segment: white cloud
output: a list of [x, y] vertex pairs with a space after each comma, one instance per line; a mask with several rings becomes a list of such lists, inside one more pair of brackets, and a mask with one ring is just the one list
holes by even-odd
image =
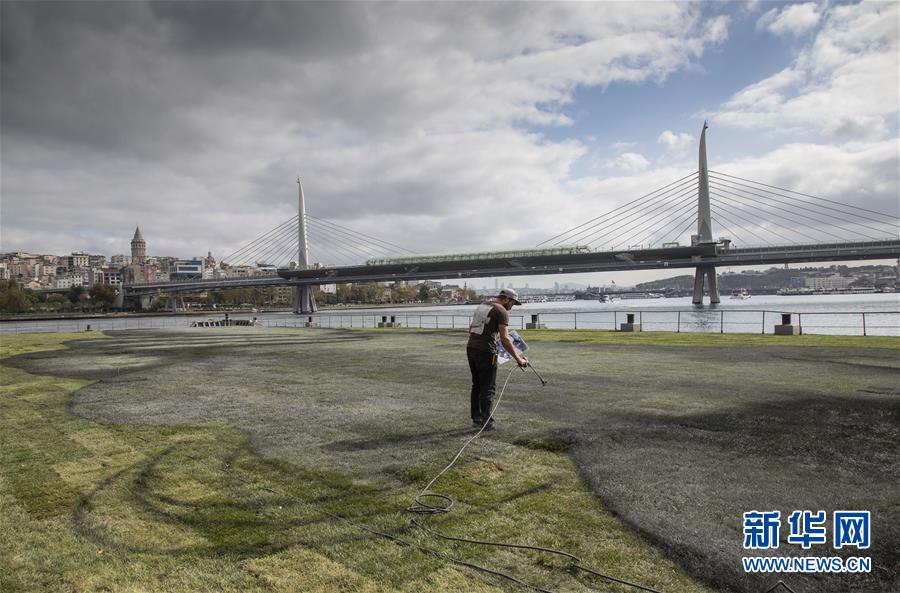
[[842, 141], [885, 138], [897, 130], [900, 56], [900, 3], [863, 2], [857, 5], [839, 5], [827, 10], [822, 28], [789, 67], [774, 75], [737, 92], [711, 117], [715, 123], [748, 128], [777, 130], [796, 136], [805, 134], [812, 138], [834, 138]]
[[658, 136], [657, 142], [664, 145], [667, 150], [679, 152], [682, 151], [694, 143], [694, 137], [688, 133], [676, 133], [669, 130], [666, 130]]
[[757, 29], [766, 29], [777, 35], [800, 35], [813, 29], [819, 22], [821, 16], [817, 4], [811, 2], [802, 4], [793, 4], [780, 9], [774, 8], [765, 13], [757, 22]]
[[626, 152], [607, 162], [607, 166], [614, 168], [621, 169], [630, 172], [637, 172], [645, 169], [651, 164], [641, 153]]
[[[376, 3], [259, 3], [153, 3], [73, 4], [48, 11], [27, 3], [3, 3], [3, 250], [106, 250], [109, 237], [116, 237], [125, 251], [135, 224], [140, 223], [151, 252], [188, 256], [212, 250], [218, 255], [258, 236], [295, 213], [295, 175], [303, 174], [311, 211], [402, 245], [413, 227], [417, 251], [476, 249], [503, 242], [525, 244], [560, 228], [555, 216], [533, 217], [535, 211], [575, 212], [575, 196], [567, 182], [572, 165], [586, 152], [581, 141], [547, 140], [528, 131], [529, 125], [564, 126], [572, 123], [563, 111], [579, 87], [659, 81], [694, 62], [727, 35], [727, 18], [704, 19], [699, 5], [680, 3], [584, 3], [472, 4], [462, 11], [454, 4]], [[488, 202], [504, 213], [509, 230], [498, 234], [477, 213]], [[649, 166], [637, 153], [621, 162], [633, 171]], [[39, 245], [30, 242], [48, 229]]]

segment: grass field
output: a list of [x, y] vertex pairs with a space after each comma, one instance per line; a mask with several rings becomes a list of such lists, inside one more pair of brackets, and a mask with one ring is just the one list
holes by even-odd
[[[519, 591], [520, 585], [449, 562], [448, 557], [500, 570], [552, 591], [637, 591], [574, 569], [560, 556], [445, 541], [412, 526], [404, 507], [469, 437], [467, 372], [461, 333], [446, 331], [305, 330], [248, 328], [125, 331], [109, 337], [36, 334], [2, 338], [0, 407], [0, 591]], [[632, 336], [603, 332], [531, 332], [532, 359], [551, 384], [543, 389], [532, 374], [513, 373], [498, 416], [503, 429], [476, 441], [433, 489], [457, 500], [453, 513], [427, 519], [428, 525], [450, 535], [566, 549], [595, 570], [670, 593], [712, 591], [762, 591], [780, 578], [772, 575], [747, 578], [740, 570], [741, 511], [863, 508], [873, 510], [873, 574], [815, 578], [782, 577], [796, 592], [897, 591], [900, 537], [898, 504], [900, 415], [897, 393], [900, 346], [895, 338], [786, 338], [652, 334]], [[364, 530], [361, 525], [404, 539], [406, 546]]]

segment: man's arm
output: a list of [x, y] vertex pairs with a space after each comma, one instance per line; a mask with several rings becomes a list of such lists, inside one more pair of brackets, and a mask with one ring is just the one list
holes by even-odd
[[508, 326], [500, 323], [499, 328], [500, 341], [502, 345], [515, 360], [519, 366], [523, 367], [527, 366], [527, 362], [516, 350], [508, 334]]

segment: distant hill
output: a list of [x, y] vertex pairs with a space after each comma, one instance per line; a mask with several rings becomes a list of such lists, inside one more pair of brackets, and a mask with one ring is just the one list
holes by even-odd
[[[843, 276], [858, 278], [867, 278], [874, 284], [880, 278], [891, 279], [888, 283], [893, 284], [896, 279], [896, 270], [895, 266], [872, 265], [852, 267], [837, 265], [826, 267], [780, 268], [771, 268], [765, 271], [723, 272], [719, 271], [718, 280], [720, 291], [733, 290], [743, 288], [752, 290], [785, 288], [791, 286], [791, 278], [814, 276], [838, 273]], [[660, 291], [668, 289], [677, 290], [690, 290], [693, 286], [693, 274], [689, 274], [636, 284], [635, 289], [640, 290]]]

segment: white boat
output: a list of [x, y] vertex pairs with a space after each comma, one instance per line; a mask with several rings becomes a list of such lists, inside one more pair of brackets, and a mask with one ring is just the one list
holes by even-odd
[[730, 299], [745, 300], [751, 298], [751, 296], [748, 289], [742, 288], [738, 290], [733, 290]]

